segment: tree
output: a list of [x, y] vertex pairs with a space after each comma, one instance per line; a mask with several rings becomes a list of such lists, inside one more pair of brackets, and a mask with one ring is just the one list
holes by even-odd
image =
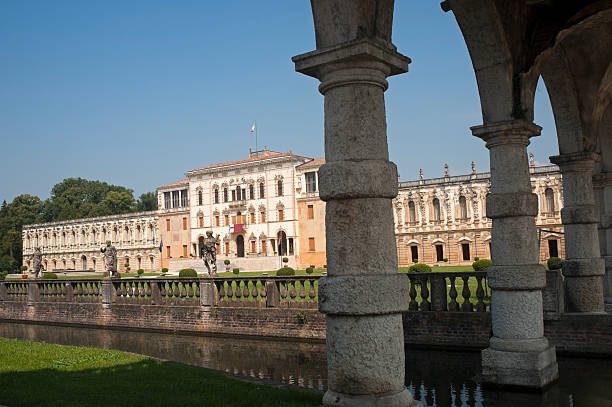
[[3, 258], [3, 266], [9, 266], [7, 258], [11, 258], [10, 267], [14, 267], [18, 264], [22, 264], [22, 228], [24, 224], [40, 223], [43, 206], [43, 202], [38, 197], [29, 195], [19, 195], [9, 204], [4, 203], [0, 209], [0, 258]]
[[158, 209], [158, 203], [156, 194], [153, 192], [148, 192], [141, 194], [137, 201], [136, 205], [137, 211], [153, 211]]

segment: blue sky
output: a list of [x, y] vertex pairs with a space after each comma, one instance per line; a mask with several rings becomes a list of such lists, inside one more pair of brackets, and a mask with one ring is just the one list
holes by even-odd
[[[97, 179], [132, 188], [139, 194], [184, 177], [185, 171], [212, 163], [245, 158], [255, 141], [249, 130], [253, 121], [257, 119], [260, 145], [310, 156], [323, 156], [323, 101], [315, 80], [295, 72], [290, 57], [315, 49], [310, 3], [306, 0], [227, 1], [221, 2], [194, 0], [89, 0], [0, 1], [0, 136], [2, 156], [0, 163], [0, 200], [12, 200], [17, 194], [28, 193], [46, 198], [54, 184], [69, 176]], [[443, 164], [448, 162], [452, 175], [468, 172], [473, 159], [479, 171], [488, 169], [488, 154], [483, 142], [470, 135], [469, 127], [482, 123], [475, 79], [466, 48], [452, 14], [442, 12], [437, 1], [397, 1], [396, 5], [393, 40], [399, 51], [414, 59], [408, 74], [391, 78], [386, 97], [390, 157], [398, 166], [402, 181], [416, 178], [420, 167], [427, 177], [441, 176]], [[536, 95], [536, 122], [544, 128], [542, 136], [534, 140], [529, 148], [543, 164], [557, 151], [554, 123], [545, 88], [541, 83]]]

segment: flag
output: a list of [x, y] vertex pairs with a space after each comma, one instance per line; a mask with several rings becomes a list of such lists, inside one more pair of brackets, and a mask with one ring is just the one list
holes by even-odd
[[250, 132], [253, 133], [255, 132], [256, 128], [256, 123], [255, 121], [252, 125]]
[[160, 253], [162, 252], [163, 244], [163, 240], [160, 241], [159, 251]]

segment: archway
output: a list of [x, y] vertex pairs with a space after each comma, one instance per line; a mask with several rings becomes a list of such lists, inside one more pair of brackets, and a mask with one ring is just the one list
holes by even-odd
[[236, 238], [237, 253], [237, 257], [244, 257], [244, 238], [242, 235], [238, 235]]
[[278, 232], [277, 239], [278, 255], [281, 256], [285, 256], [287, 253], [287, 237], [285, 232], [281, 230], [281, 231]]

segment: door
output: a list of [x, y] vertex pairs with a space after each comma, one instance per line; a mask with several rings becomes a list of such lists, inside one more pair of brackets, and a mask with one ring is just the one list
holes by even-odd
[[242, 235], [238, 235], [236, 239], [237, 251], [237, 257], [244, 257], [244, 238]]
[[278, 255], [281, 256], [285, 256], [287, 253], [287, 239], [286, 234], [283, 230], [278, 233]]
[[557, 242], [559, 242], [555, 239], [550, 239], [549, 241], [548, 239], [549, 252], [549, 256], [552, 257], [559, 257], [558, 254], [558, 246]]

